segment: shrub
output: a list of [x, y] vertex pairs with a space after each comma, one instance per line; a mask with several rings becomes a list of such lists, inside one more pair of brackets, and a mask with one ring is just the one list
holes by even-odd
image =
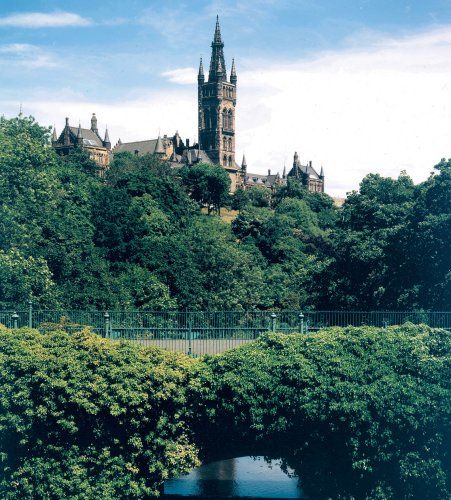
[[256, 342], [208, 359], [200, 366], [199, 379], [194, 389], [199, 400], [197, 433], [204, 455], [212, 458], [231, 457], [251, 453], [284, 458], [286, 464], [294, 468], [301, 479], [304, 491], [311, 498], [414, 498], [429, 499], [448, 498], [447, 481], [447, 437], [450, 408], [450, 334], [442, 330], [434, 330], [426, 326], [405, 325], [386, 329], [367, 327], [334, 328], [307, 335], [265, 334]]
[[4, 499], [59, 498], [83, 499], [140, 498], [156, 495], [163, 481], [187, 470], [197, 463], [197, 454], [185, 423], [186, 391], [190, 371], [194, 361], [183, 355], [100, 338], [87, 330], [71, 334], [59, 330], [42, 333], [28, 329], [12, 331], [2, 328], [0, 332], [0, 497]]

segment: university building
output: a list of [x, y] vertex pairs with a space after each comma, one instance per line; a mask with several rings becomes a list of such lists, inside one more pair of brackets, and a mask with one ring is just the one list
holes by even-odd
[[68, 154], [70, 150], [77, 147], [81, 147], [87, 150], [90, 156], [100, 167], [100, 174], [103, 176], [110, 162], [111, 154], [111, 145], [107, 128], [105, 131], [104, 137], [102, 140], [97, 127], [97, 119], [94, 112], [91, 119], [91, 129], [82, 128], [80, 123], [77, 128], [69, 125], [69, 118], [66, 118], [65, 127], [58, 138], [54, 127], [52, 138], [52, 146], [58, 153], [63, 155]]
[[70, 149], [76, 147], [86, 148], [94, 160], [102, 167], [102, 171], [107, 168], [112, 156], [120, 152], [129, 152], [136, 155], [156, 154], [175, 168], [185, 165], [189, 166], [198, 163], [204, 163], [220, 165], [228, 172], [231, 180], [231, 191], [252, 186], [262, 186], [272, 189], [280, 185], [284, 185], [290, 177], [297, 179], [311, 192], [324, 192], [324, 174], [322, 166], [319, 174], [313, 167], [312, 162], [302, 165], [296, 152], [292, 167], [287, 174], [285, 168], [282, 175], [268, 171], [267, 175], [249, 173], [244, 155], [240, 166], [236, 161], [235, 152], [236, 138], [235, 123], [237, 96], [237, 75], [234, 59], [228, 75], [224, 55], [224, 48], [218, 19], [217, 18], [211, 49], [211, 57], [207, 76], [205, 72], [201, 57], [198, 74], [198, 142], [191, 144], [188, 138], [184, 142], [177, 131], [173, 136], [166, 135], [153, 139], [131, 142], [123, 142], [119, 139], [112, 149], [106, 129], [104, 140], [98, 135], [96, 114], [92, 116], [90, 129], [71, 127], [67, 118], [65, 127], [58, 139], [55, 132], [51, 145], [61, 154], [67, 154]]

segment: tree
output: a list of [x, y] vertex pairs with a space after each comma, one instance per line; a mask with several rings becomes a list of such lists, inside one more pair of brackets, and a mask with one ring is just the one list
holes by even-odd
[[451, 166], [451, 160], [443, 160], [435, 167], [436, 173], [416, 188], [415, 200], [409, 218], [405, 239], [411, 265], [411, 270], [415, 270], [416, 280], [412, 287], [411, 296], [417, 292], [417, 303], [422, 307], [440, 310], [446, 309], [451, 303]]
[[52, 279], [52, 275], [47, 265], [46, 261], [42, 258], [24, 257], [19, 250], [12, 248], [6, 251], [0, 249], [0, 308], [5, 309], [15, 308], [19, 306], [24, 306], [31, 297], [38, 306], [46, 308], [55, 308], [59, 306], [59, 294], [56, 286]]
[[341, 211], [341, 222], [331, 236], [332, 245], [330, 257], [334, 260], [330, 268], [328, 291], [325, 292], [326, 304], [345, 308], [374, 309], [396, 309], [404, 307], [411, 307], [416, 303], [411, 299], [407, 302], [403, 298], [407, 289], [411, 289], [415, 280], [410, 258], [411, 252], [406, 241], [406, 226], [412, 211], [415, 194], [415, 187], [412, 180], [403, 172], [397, 179], [386, 178], [375, 174], [368, 174], [361, 183], [359, 191], [350, 193]]
[[186, 166], [181, 169], [180, 174], [183, 183], [186, 187], [192, 198], [198, 202], [202, 206], [206, 206], [209, 215], [213, 209], [219, 214], [221, 205], [227, 200], [231, 182], [230, 178], [225, 169], [217, 165], [210, 165], [201, 163], [191, 166]]
[[303, 491], [309, 498], [414, 499], [430, 499], [447, 498], [449, 490], [447, 423], [449, 414], [450, 378], [446, 361], [450, 354], [450, 334], [444, 330], [435, 330], [423, 325], [406, 324], [385, 329], [369, 327], [331, 328], [307, 335], [263, 334], [257, 341], [217, 356], [208, 357], [198, 368], [200, 378], [195, 385], [190, 400], [199, 401], [193, 423], [202, 456], [207, 460], [246, 455], [262, 455], [281, 458], [284, 466], [292, 468], [300, 478]]
[[9, 331], [0, 326], [0, 455], [0, 498], [7, 500], [20, 498], [123, 499], [141, 499], [159, 495], [164, 480], [187, 471], [198, 463], [197, 450], [187, 426], [189, 403], [186, 396], [193, 361], [183, 355], [156, 349], [150, 349], [128, 342], [110, 341], [100, 338], [88, 330], [80, 332], [48, 331], [44, 333], [28, 329]]

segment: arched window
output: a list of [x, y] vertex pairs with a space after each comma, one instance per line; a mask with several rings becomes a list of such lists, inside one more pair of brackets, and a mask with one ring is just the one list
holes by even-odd
[[232, 156], [229, 156], [228, 161], [228, 166], [231, 167], [232, 167]]
[[227, 140], [224, 136], [223, 138], [223, 149], [226, 150], [227, 150]]
[[231, 109], [229, 109], [228, 114], [228, 129], [233, 129], [233, 113]]
[[210, 114], [208, 108], [204, 113], [204, 127], [207, 129], [211, 128], [210, 125]]
[[228, 140], [228, 150], [230, 151], [234, 150], [232, 148], [232, 140], [230, 137]]
[[224, 108], [222, 112], [222, 127], [225, 129], [229, 128], [228, 127], [227, 110]]
[[223, 166], [227, 166], [227, 157], [228, 156], [224, 155], [223, 160]]

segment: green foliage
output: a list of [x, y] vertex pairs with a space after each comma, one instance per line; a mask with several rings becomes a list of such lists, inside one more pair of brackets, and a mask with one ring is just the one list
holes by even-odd
[[417, 499], [449, 498], [449, 418], [451, 411], [450, 361], [451, 333], [421, 325], [408, 324], [384, 329], [365, 327], [333, 328], [307, 335], [265, 334], [256, 341], [223, 354], [197, 360], [155, 348], [145, 348], [131, 342], [102, 339], [87, 330], [69, 334], [54, 328], [44, 334], [31, 329], [9, 330], [0, 327], [0, 497], [8, 499], [84, 498], [143, 498], [156, 495], [163, 481], [183, 473], [198, 463], [198, 453], [204, 461], [251, 454], [280, 458], [300, 476], [303, 489], [310, 498]]
[[185, 356], [156, 349], [146, 349], [135, 345], [104, 340], [87, 331], [69, 334], [56, 330], [45, 334], [26, 329], [11, 331], [0, 328], [0, 468], [0, 497], [6, 499], [70, 498], [75, 499], [99, 498], [137, 499], [157, 495], [163, 480], [186, 471], [197, 463], [197, 453], [186, 424], [186, 390], [193, 361]]
[[58, 304], [58, 296], [55, 284], [51, 278], [51, 273], [44, 258], [24, 257], [19, 250], [13, 248], [7, 251], [0, 250], [0, 308], [7, 309], [14, 303], [22, 305], [26, 303], [31, 297], [38, 297], [38, 305], [43, 304], [47, 306], [54, 306]]
[[[380, 309], [448, 309], [451, 302], [451, 161], [442, 160], [436, 167], [436, 174], [416, 187], [404, 172], [396, 179], [370, 174], [361, 183], [358, 191], [350, 193], [343, 207], [338, 209], [327, 194], [308, 192], [302, 184], [292, 179], [274, 191], [260, 186], [238, 191], [229, 198], [230, 178], [222, 167], [201, 164], [177, 170], [153, 155], [116, 154], [104, 179], [98, 175], [98, 168], [84, 149], [77, 149], [66, 156], [57, 156], [49, 144], [49, 130], [38, 125], [33, 118], [20, 117], [9, 120], [0, 117], [0, 307], [16, 308], [31, 294], [35, 303], [48, 308], [194, 308]], [[201, 208], [207, 206], [209, 215], [230, 202], [240, 212], [230, 226], [219, 218], [203, 215]]]
[[252, 186], [245, 189], [238, 189], [235, 193], [232, 198], [232, 209], [241, 210], [247, 206], [264, 207], [270, 207], [271, 203], [271, 191], [267, 188], [263, 186]]
[[180, 174], [183, 183], [194, 200], [201, 204], [201, 206], [206, 206], [209, 214], [214, 209], [218, 214], [221, 207], [228, 198], [231, 183], [230, 178], [225, 169], [217, 165], [210, 165], [201, 163], [191, 166], [186, 166], [181, 169]]
[[193, 389], [194, 394], [190, 399], [201, 401], [195, 423], [203, 454], [209, 459], [255, 454], [284, 458], [286, 465], [295, 469], [302, 480], [303, 489], [310, 498], [427, 499], [448, 498], [447, 436], [451, 406], [450, 366], [451, 336], [444, 330], [433, 330], [426, 326], [406, 325], [384, 329], [366, 327], [356, 328], [335, 328], [308, 335], [265, 334], [256, 342], [205, 360], [205, 364], [198, 365], [199, 379]]

